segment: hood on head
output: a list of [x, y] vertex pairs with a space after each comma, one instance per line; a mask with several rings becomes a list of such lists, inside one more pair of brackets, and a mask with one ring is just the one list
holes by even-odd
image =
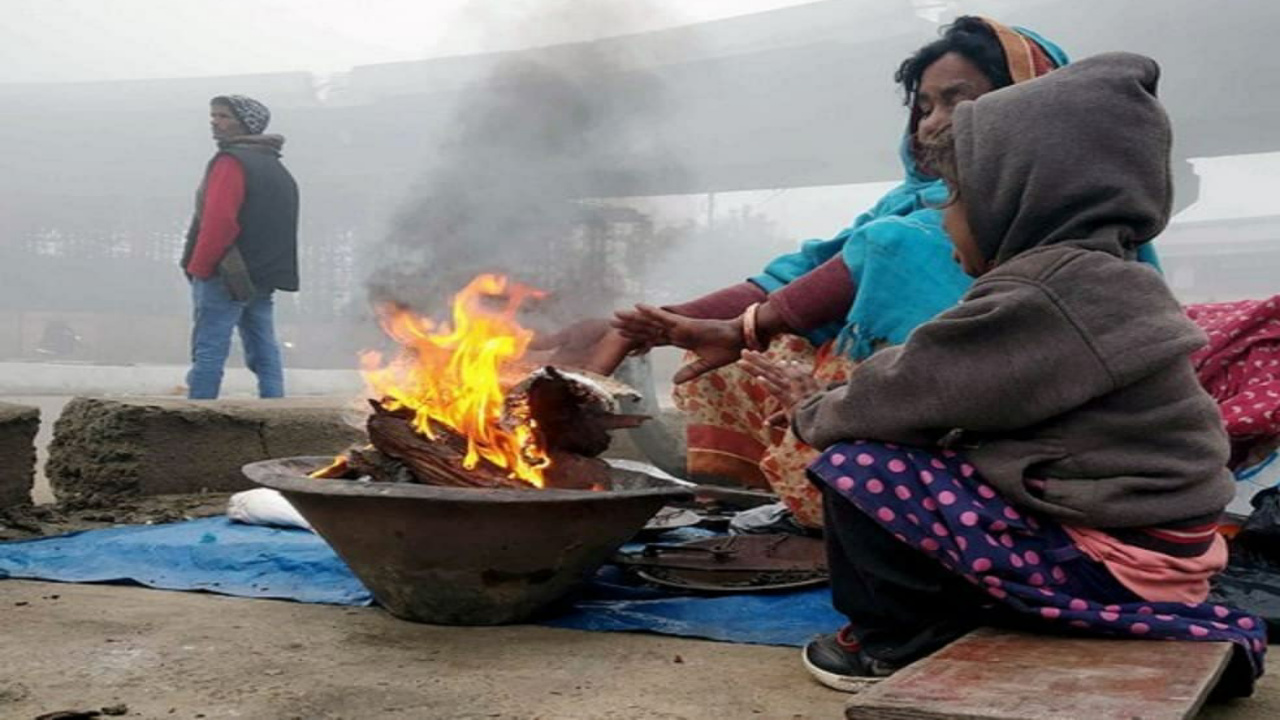
[[956, 107], [952, 122], [961, 195], [975, 239], [985, 258], [997, 265], [1018, 254], [1037, 247], [1069, 242], [1129, 257], [1138, 246], [1151, 240], [1165, 227], [1170, 214], [1172, 194], [1170, 166], [1171, 126], [1156, 94], [1160, 68], [1152, 59], [1130, 53], [1108, 53], [1080, 61], [1035, 80], [1002, 89]]

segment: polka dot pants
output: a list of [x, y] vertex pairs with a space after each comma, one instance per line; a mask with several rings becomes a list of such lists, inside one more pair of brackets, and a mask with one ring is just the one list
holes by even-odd
[[[1065, 630], [1131, 638], [1174, 640], [1225, 640], [1236, 644], [1245, 667], [1260, 675], [1266, 646], [1265, 627], [1260, 619], [1226, 606], [1208, 603], [1145, 602], [1124, 590], [1097, 563], [1080, 563], [1081, 555], [1062, 528], [1048, 519], [1033, 517], [1007, 503], [961, 455], [871, 442], [851, 442], [833, 446], [808, 468], [813, 479], [829, 490], [828, 502], [846, 501], [898, 541], [931, 559], [930, 570], [942, 566], [947, 577], [958, 577], [971, 589], [975, 589], [1003, 612]], [[833, 588], [839, 593], [838, 562], [832, 562]], [[853, 572], [857, 572], [857, 549], [853, 549]], [[858, 618], [850, 617], [856, 633]]]

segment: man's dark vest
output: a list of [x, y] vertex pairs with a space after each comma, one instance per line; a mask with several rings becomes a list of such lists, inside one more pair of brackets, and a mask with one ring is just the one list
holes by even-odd
[[[214, 162], [223, 155], [231, 155], [241, 163], [245, 177], [245, 197], [238, 216], [240, 232], [234, 244], [241, 254], [258, 291], [273, 289], [295, 291], [299, 289], [297, 250], [297, 234], [299, 207], [299, 195], [296, 183], [279, 159], [279, 153], [272, 148], [260, 145], [231, 145], [220, 150], [210, 161], [206, 169], [206, 180]], [[198, 208], [196, 217], [188, 233], [183, 263], [184, 267], [192, 254], [199, 231], [199, 218], [203, 208]]]

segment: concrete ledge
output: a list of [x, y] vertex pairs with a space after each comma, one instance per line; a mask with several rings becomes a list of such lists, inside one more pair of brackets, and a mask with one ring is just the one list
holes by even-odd
[[117, 497], [243, 490], [252, 487], [239, 470], [244, 463], [281, 456], [336, 454], [364, 437], [362, 432], [343, 421], [351, 402], [327, 398], [309, 398], [194, 401], [165, 398], [80, 398], [69, 402], [56, 424], [45, 471], [57, 500], [85, 507], [109, 507]]
[[34, 485], [36, 457], [35, 438], [39, 428], [40, 413], [38, 408], [29, 406], [6, 403], [0, 403], [0, 508], [31, 503], [31, 493]]
[[[116, 366], [66, 362], [0, 362], [0, 395], [83, 395], [87, 396], [142, 395], [185, 397], [185, 377], [188, 367], [173, 365], [150, 365]], [[328, 395], [345, 397], [357, 395], [364, 387], [358, 370], [285, 369], [286, 392], [291, 396]], [[245, 368], [227, 367], [222, 386], [222, 397], [237, 396], [256, 397], [256, 378]]]

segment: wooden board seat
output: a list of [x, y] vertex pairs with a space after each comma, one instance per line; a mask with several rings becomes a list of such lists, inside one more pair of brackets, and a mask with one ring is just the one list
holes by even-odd
[[945, 718], [976, 720], [1167, 720], [1193, 718], [1226, 666], [1231, 650], [1230, 643], [1141, 641], [1049, 636], [982, 628], [852, 697], [845, 711], [849, 720], [919, 720]]

